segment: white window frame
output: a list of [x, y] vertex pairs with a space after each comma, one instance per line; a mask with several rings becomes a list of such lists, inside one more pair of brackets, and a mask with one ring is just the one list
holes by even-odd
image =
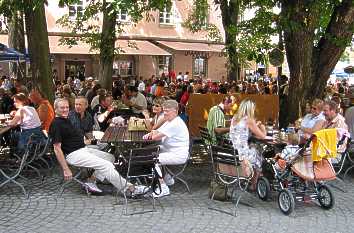
[[[172, 5], [170, 11], [167, 11], [167, 9], [165, 6], [164, 10], [159, 12], [159, 24], [162, 25], [176, 25], [177, 19], [178, 18], [177, 13], [177, 9], [174, 1], [173, 0]], [[167, 22], [168, 20], [169, 18], [169, 22]]]
[[163, 73], [168, 74], [169, 63], [171, 62], [171, 56], [158, 56], [157, 63], [158, 61], [158, 68], [159, 76], [163, 71]]
[[[82, 15], [85, 10], [85, 0], [82, 0], [81, 3], [70, 4], [68, 7], [68, 11], [69, 19], [74, 20], [76, 20], [78, 16], [78, 12], [81, 12]], [[70, 15], [70, 8], [74, 8], [74, 15]], [[81, 11], [78, 11], [79, 8], [81, 8]]]
[[[113, 71], [114, 75], [120, 75], [122, 77], [126, 77], [135, 75], [134, 74], [134, 61], [132, 60], [115, 60], [113, 63]], [[131, 69], [130, 69], [128, 64], [128, 68], [121, 68], [121, 64], [124, 63], [131, 63]], [[124, 70], [128, 72], [124, 73], [121, 71]], [[131, 74], [129, 74], [128, 70], [131, 70]]]
[[0, 27], [1, 25], [0, 30], [2, 32], [7, 32], [8, 30], [7, 26], [8, 24], [7, 16], [6, 18], [4, 15], [0, 15], [0, 22], [1, 20], [0, 25], [1, 23]]
[[[198, 76], [203, 75], [203, 77], [207, 77], [208, 69], [208, 61], [207, 57], [201, 56], [200, 56], [193, 57], [193, 61], [192, 59], [193, 65], [192, 63], [193, 67], [192, 67], [193, 69], [193, 76]], [[204, 73], [201, 73], [199, 69], [200, 68], [199, 66], [197, 71], [196, 69], [196, 65], [195, 67], [196, 60], [200, 60], [198, 59], [203, 59], [204, 63], [203, 64], [202, 70], [203, 68]]]
[[[130, 22], [130, 18], [127, 10], [122, 9], [121, 8], [117, 14], [117, 21], [123, 23], [128, 23]], [[124, 17], [126, 19], [123, 19], [123, 15]], [[124, 12], [126, 13], [121, 13]]]

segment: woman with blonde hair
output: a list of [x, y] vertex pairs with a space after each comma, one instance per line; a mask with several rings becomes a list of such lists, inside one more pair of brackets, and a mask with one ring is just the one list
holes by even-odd
[[232, 142], [234, 148], [237, 149], [240, 159], [247, 161], [251, 164], [254, 169], [254, 177], [252, 180], [252, 187], [253, 191], [258, 177], [262, 162], [262, 157], [259, 151], [253, 146], [248, 144], [248, 140], [252, 134], [255, 138], [264, 139], [266, 136], [266, 130], [264, 125], [259, 121], [257, 122], [255, 119], [255, 103], [249, 99], [244, 99], [240, 104], [237, 111], [232, 120], [230, 128], [230, 138]]
[[165, 98], [161, 97], [156, 97], [153, 102], [152, 109], [152, 111], [154, 115], [151, 119], [150, 116], [150, 114], [148, 110], [145, 110], [142, 112], [145, 118], [145, 123], [148, 131], [154, 130], [159, 128], [159, 127], [165, 123], [164, 115], [163, 111], [162, 106], [165, 101]]

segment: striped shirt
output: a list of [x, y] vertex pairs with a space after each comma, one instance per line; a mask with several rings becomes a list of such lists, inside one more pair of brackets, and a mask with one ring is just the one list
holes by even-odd
[[220, 127], [225, 127], [225, 116], [223, 111], [220, 106], [213, 106], [210, 110], [209, 112], [207, 124], [207, 128], [212, 139], [213, 144], [216, 144], [216, 138], [214, 129]]

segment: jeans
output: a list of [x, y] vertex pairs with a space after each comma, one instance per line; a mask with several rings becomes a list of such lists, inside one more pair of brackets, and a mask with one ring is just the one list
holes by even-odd
[[40, 127], [36, 127], [38, 128], [26, 129], [22, 129], [20, 133], [19, 134], [17, 146], [18, 153], [21, 154], [25, 151], [26, 147], [31, 136], [33, 133], [32, 142], [31, 140], [32, 145], [36, 145], [40, 144], [44, 145], [46, 138], [46, 137], [42, 131], [42, 128]]

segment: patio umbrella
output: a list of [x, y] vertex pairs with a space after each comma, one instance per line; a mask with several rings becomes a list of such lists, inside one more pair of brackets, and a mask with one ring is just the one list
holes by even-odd
[[354, 72], [354, 66], [350, 66], [352, 65], [348, 66], [344, 68], [344, 72], [348, 74], [353, 74]]
[[15, 61], [13, 62], [20, 61], [24, 61], [25, 59], [25, 55], [19, 52], [12, 48], [9, 48], [5, 45], [0, 43], [0, 62], [4, 62]]

